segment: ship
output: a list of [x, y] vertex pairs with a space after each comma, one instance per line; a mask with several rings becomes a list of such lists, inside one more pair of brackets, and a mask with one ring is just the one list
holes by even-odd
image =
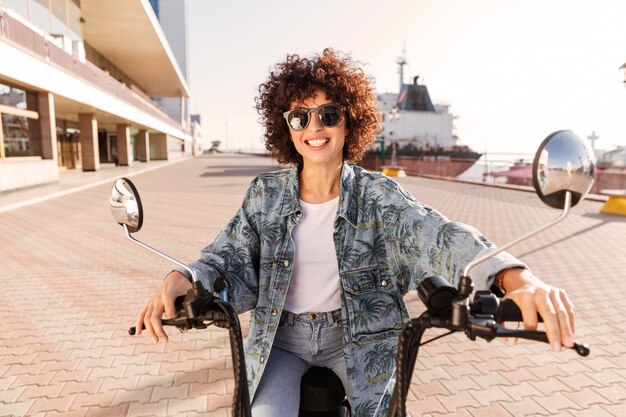
[[378, 95], [383, 129], [377, 139], [374, 147], [366, 153], [360, 164], [367, 169], [381, 171], [389, 170], [394, 171], [400, 170], [409, 175], [432, 176], [455, 178], [471, 167], [482, 155], [465, 146], [457, 144], [458, 140], [453, 123], [455, 117], [450, 111], [450, 106], [445, 104], [433, 104], [427, 86], [419, 82], [419, 76], [415, 76], [411, 84], [403, 83], [403, 71], [407, 61], [403, 58], [398, 59], [400, 78], [399, 93], [384, 93]]

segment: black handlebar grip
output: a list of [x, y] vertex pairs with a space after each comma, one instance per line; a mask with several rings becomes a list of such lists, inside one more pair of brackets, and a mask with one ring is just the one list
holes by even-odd
[[[161, 319], [162, 325], [175, 325], [174, 321], [173, 320], [165, 319]], [[136, 333], [136, 328], [135, 326], [131, 326], [128, 331], [129, 335], [134, 336]], [[146, 329], [145, 324], [142, 323], [142, 329], [140, 330], [144, 330]]]
[[[509, 299], [501, 299], [499, 303], [498, 309], [497, 313], [495, 317], [496, 322], [515, 321], [523, 321], [521, 311], [517, 305], [513, 300]], [[541, 315], [537, 314], [538, 321], [543, 322]]]

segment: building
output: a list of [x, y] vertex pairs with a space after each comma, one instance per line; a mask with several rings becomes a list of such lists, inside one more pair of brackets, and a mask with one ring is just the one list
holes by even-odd
[[[150, 0], [150, 3], [156, 15], [163, 30], [185, 80], [189, 83], [188, 40], [187, 0]], [[180, 122], [183, 127], [190, 129], [189, 97], [160, 97], [154, 99], [167, 113], [171, 118]]]
[[189, 88], [164, 33], [148, 0], [0, 0], [0, 115], [2, 122], [0, 133], [0, 192], [13, 189], [57, 181], [60, 169], [98, 170], [101, 163], [131, 164], [135, 161], [172, 158], [191, 153], [192, 137], [179, 120], [174, 120], [151, 98], [166, 97], [185, 98], [189, 96]]

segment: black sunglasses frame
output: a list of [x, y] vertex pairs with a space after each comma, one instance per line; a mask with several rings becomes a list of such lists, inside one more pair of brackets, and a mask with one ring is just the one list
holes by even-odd
[[[282, 114], [285, 119], [289, 128], [295, 131], [301, 131], [305, 130], [308, 126], [311, 120], [311, 113], [316, 112], [318, 120], [322, 126], [329, 127], [334, 127], [338, 125], [342, 120], [343, 116], [344, 107], [340, 105], [332, 104], [327, 104], [314, 108], [309, 108], [297, 107], [293, 109], [287, 111]], [[295, 111], [301, 111], [307, 114], [307, 118], [306, 123], [301, 129], [297, 129], [293, 128], [289, 122], [289, 118], [290, 114]], [[325, 124], [323, 120], [320, 116], [320, 111], [326, 107], [330, 107], [334, 108], [339, 116], [337, 123], [330, 125]]]

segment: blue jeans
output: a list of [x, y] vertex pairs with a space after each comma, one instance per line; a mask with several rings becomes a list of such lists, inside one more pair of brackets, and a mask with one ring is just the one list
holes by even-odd
[[347, 393], [348, 385], [346, 367], [344, 358], [342, 329], [339, 322], [341, 311], [337, 310], [333, 312], [293, 314], [289, 312], [283, 312], [270, 355], [252, 404], [252, 417], [297, 417], [300, 399], [300, 381], [305, 372], [312, 366], [326, 367], [334, 371], [341, 380]]

